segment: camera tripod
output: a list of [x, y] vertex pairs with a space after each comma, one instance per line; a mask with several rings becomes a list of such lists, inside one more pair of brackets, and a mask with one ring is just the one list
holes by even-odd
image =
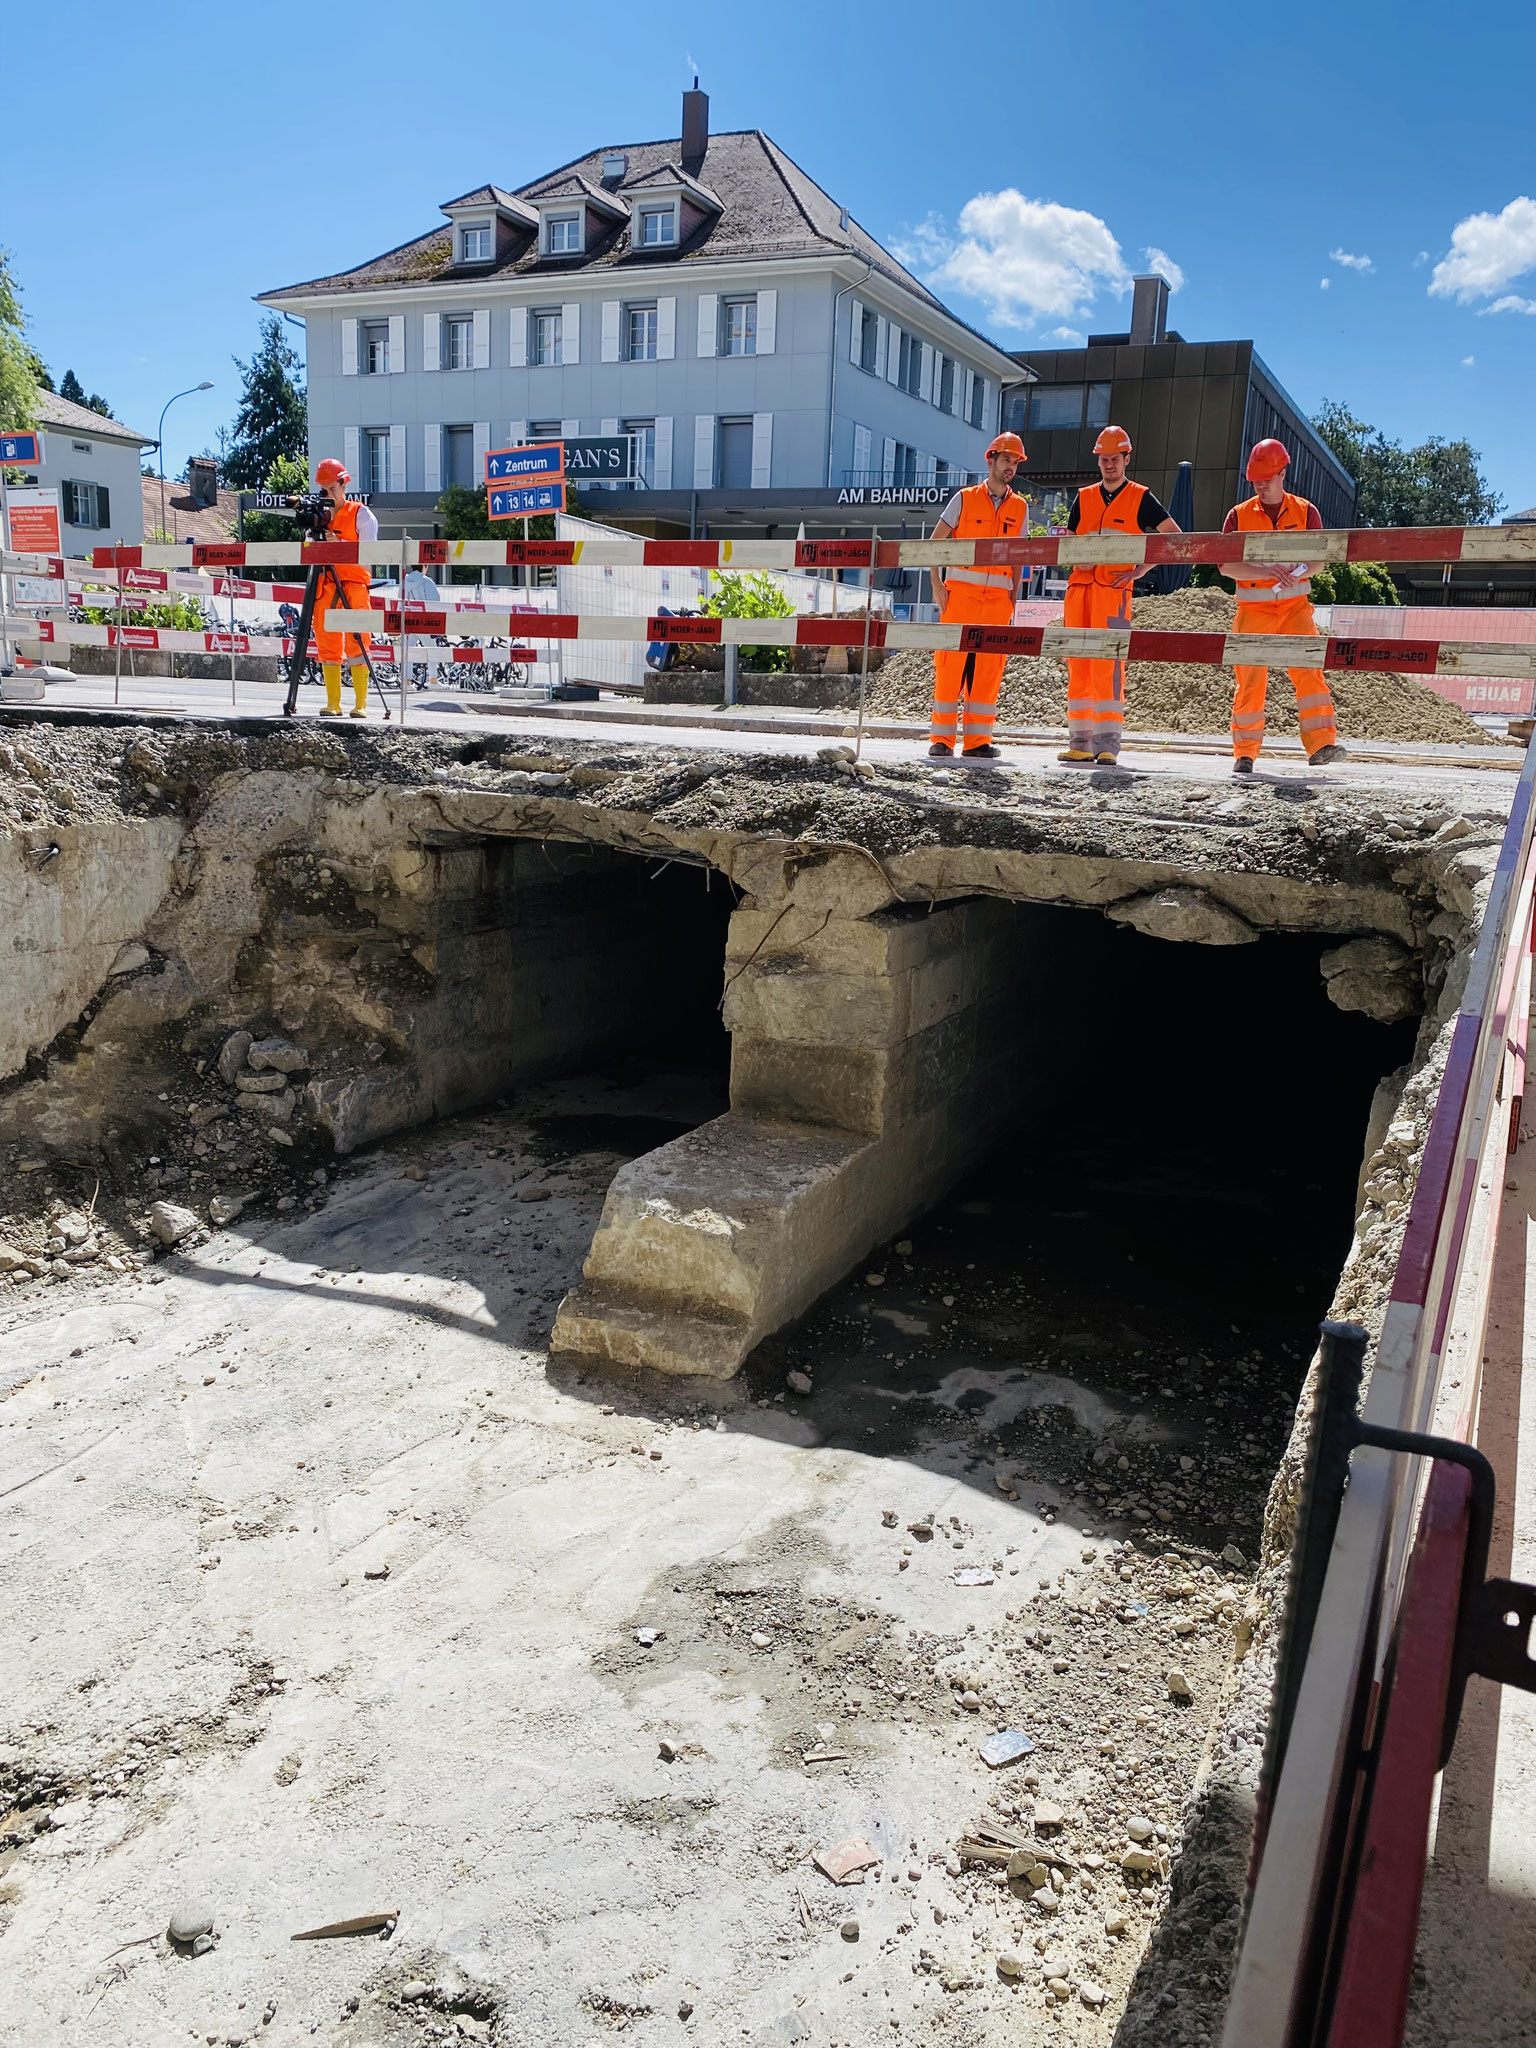
[[[304, 595], [295, 636], [294, 650], [289, 662], [287, 692], [283, 708], [284, 717], [296, 716], [298, 690], [307, 664], [309, 640], [320, 592], [322, 580], [327, 581], [340, 609], [344, 598], [343, 588], [331, 563], [311, 563], [307, 570]], [[347, 637], [355, 638], [371, 683], [375, 684], [375, 676], [362, 634], [343, 636], [343, 648]], [[378, 697], [383, 705], [385, 721], [389, 721], [391, 714], [381, 690]]]

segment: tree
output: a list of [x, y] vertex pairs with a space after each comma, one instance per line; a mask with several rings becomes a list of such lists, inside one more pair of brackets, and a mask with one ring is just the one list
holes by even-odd
[[87, 394], [72, 368], [66, 371], [57, 393], [60, 397], [109, 418], [113, 416], [108, 402], [97, 393]]
[[0, 249], [0, 428], [25, 429], [35, 423], [39, 360], [24, 338], [25, 323], [18, 287], [10, 271], [10, 251]]
[[224, 445], [223, 480], [236, 489], [258, 489], [277, 458], [305, 456], [307, 449], [307, 398], [298, 376], [302, 366], [276, 315], [268, 315], [261, 323], [259, 346], [249, 362], [233, 359], [243, 378], [242, 396], [231, 435]]
[[1369, 605], [1399, 606], [1403, 601], [1388, 569], [1384, 563], [1359, 561], [1325, 565], [1311, 579], [1310, 595], [1314, 603], [1360, 606]]
[[1503, 498], [1489, 489], [1478, 454], [1466, 440], [1448, 441], [1437, 435], [1410, 449], [1354, 416], [1345, 404], [1327, 399], [1313, 421], [1320, 435], [1357, 484], [1357, 523], [1363, 526], [1472, 525], [1491, 523], [1503, 506]]
[[[701, 609], [702, 615], [714, 617], [775, 618], [795, 616], [795, 608], [769, 574], [760, 571], [751, 573], [720, 572], [712, 578], [712, 589]], [[776, 646], [742, 646], [741, 657], [749, 667], [761, 671], [786, 669], [791, 665], [792, 651], [789, 647]]]

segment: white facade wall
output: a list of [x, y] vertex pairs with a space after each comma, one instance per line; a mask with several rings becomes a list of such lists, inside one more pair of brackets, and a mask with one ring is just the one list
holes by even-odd
[[[67, 481], [87, 482], [107, 487], [109, 524], [100, 530], [64, 524], [62, 534], [66, 554], [79, 556], [100, 545], [140, 546], [144, 539], [141, 482], [141, 443], [108, 438], [95, 432], [41, 425], [43, 461], [36, 473], [39, 487], [59, 488]], [[61, 497], [61, 506], [67, 515], [67, 501]]]
[[[999, 362], [880, 279], [851, 292], [833, 268], [799, 264], [729, 276], [721, 270], [557, 277], [350, 293], [343, 304], [284, 301], [306, 320], [311, 462], [366, 446], [365, 434], [403, 428], [405, 474], [390, 476], [389, 496], [433, 493], [446, 481], [439, 437], [449, 425], [472, 427], [477, 449], [523, 438], [535, 422], [560, 421], [565, 432], [599, 433], [626, 419], [658, 420], [658, 489], [713, 488], [720, 482], [717, 423], [722, 419], [753, 422], [752, 486], [809, 490], [844, 484], [867, 435], [875, 451], [895, 443], [919, 452], [919, 478], [931, 479], [934, 462], [978, 472], [999, 416]], [[720, 300], [757, 291], [763, 353], [732, 358], [709, 346], [718, 334]], [[855, 305], [870, 306], [891, 338], [888, 363], [871, 375], [850, 359]], [[659, 305], [659, 360], [620, 360], [630, 303]], [[566, 334], [559, 364], [530, 362], [531, 315], [559, 311]], [[921, 348], [918, 392], [898, 385], [899, 334], [905, 327]], [[389, 326], [389, 370], [370, 375], [364, 329], [371, 319]], [[947, 415], [936, 406], [938, 354], [957, 358], [955, 411]], [[469, 321], [468, 368], [449, 369], [448, 319]], [[964, 395], [976, 377], [987, 379], [980, 426], [963, 416]], [[665, 475], [664, 443], [670, 438], [671, 475]]]

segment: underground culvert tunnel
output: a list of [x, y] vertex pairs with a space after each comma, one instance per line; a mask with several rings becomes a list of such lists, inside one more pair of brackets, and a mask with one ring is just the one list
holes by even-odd
[[1318, 959], [1332, 939], [1276, 934], [1236, 948], [1167, 943], [1072, 909], [1018, 907], [1018, 934], [1033, 963], [1018, 1021], [1018, 1056], [1030, 1068], [1020, 1107], [944, 1199], [875, 1251], [801, 1318], [763, 1342], [747, 1368], [757, 1397], [799, 1405], [793, 1386], [812, 1381], [817, 1429], [828, 1440], [922, 1463], [1017, 1496], [1111, 1534], [1147, 1524], [1218, 1550], [1231, 1541], [1253, 1554], [1268, 1485], [1293, 1423], [1297, 1393], [1350, 1243], [1363, 1150], [1377, 1085], [1412, 1056], [1417, 1018], [1387, 1027], [1329, 1002]]

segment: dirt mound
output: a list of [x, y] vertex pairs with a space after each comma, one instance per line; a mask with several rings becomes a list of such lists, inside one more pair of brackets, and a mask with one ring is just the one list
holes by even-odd
[[[1498, 745], [1500, 741], [1417, 679], [1395, 673], [1329, 672], [1341, 737], [1428, 743]], [[1128, 667], [1126, 725], [1129, 730], [1203, 734], [1224, 733], [1229, 726], [1232, 686], [1230, 671], [1201, 664], [1135, 662]], [[1000, 724], [1062, 728], [1065, 720], [1066, 669], [1064, 662], [1038, 657], [1015, 657], [1006, 664], [999, 702]], [[1166, 597], [1139, 597], [1133, 605], [1133, 624], [1149, 630], [1231, 632], [1235, 601], [1221, 590], [1191, 589]], [[927, 720], [932, 693], [932, 656], [909, 650], [892, 656], [870, 686], [870, 710], [878, 715]], [[1271, 669], [1267, 705], [1268, 733], [1296, 737], [1295, 692], [1283, 670]]]

